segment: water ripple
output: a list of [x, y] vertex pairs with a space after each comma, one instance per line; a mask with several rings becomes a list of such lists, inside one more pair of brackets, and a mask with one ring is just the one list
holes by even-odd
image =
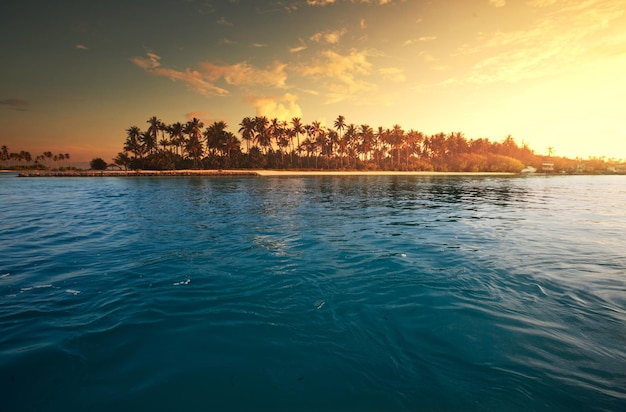
[[620, 177], [478, 178], [385, 176], [375, 177], [237, 178], [13, 179], [0, 175], [2, 229], [0, 237], [0, 380], [8, 410], [56, 409], [75, 410], [197, 409], [338, 410], [620, 410], [626, 408], [626, 264], [624, 239], [626, 196]]

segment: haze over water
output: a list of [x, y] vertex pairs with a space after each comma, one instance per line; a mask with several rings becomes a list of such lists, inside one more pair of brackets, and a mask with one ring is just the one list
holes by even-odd
[[452, 177], [394, 176], [304, 177], [51, 178], [19, 179], [13, 174], [0, 175], [0, 390], [3, 410], [436, 410], [625, 410], [626, 404], [626, 182], [623, 176]]

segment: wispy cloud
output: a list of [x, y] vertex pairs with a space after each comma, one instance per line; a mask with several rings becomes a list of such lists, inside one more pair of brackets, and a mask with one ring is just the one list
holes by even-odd
[[133, 63], [152, 75], [169, 78], [170, 80], [183, 82], [192, 90], [203, 95], [209, 95], [224, 96], [229, 94], [228, 90], [219, 87], [208, 81], [202, 73], [196, 70], [192, 70], [188, 68], [184, 71], [180, 71], [161, 67], [160, 57], [154, 53], [147, 53], [147, 57], [137, 57], [130, 59]]
[[299, 45], [301, 46], [296, 46], [289, 49], [289, 52], [292, 53], [297, 53], [302, 51], [308, 48], [307, 47], [306, 45]]
[[540, 8], [550, 6], [556, 3], [559, 0], [529, 0], [527, 4], [532, 7], [536, 7]]
[[185, 118], [190, 121], [194, 119], [195, 118], [199, 119], [205, 123], [205, 125], [210, 122], [210, 120], [212, 117], [212, 113], [207, 111], [195, 111], [193, 112], [185, 113]]
[[233, 23], [228, 20], [224, 17], [222, 16], [215, 22], [219, 25], [228, 26], [233, 26]]
[[[396, 0], [345, 0], [343, 1], [354, 3], [372, 4], [381, 5], [392, 4]], [[325, 6], [335, 4], [337, 0], [307, 0], [307, 4], [311, 6]]]
[[312, 41], [319, 42], [323, 42], [331, 44], [337, 44], [340, 40], [343, 35], [347, 33], [347, 29], [343, 28], [343, 29], [325, 31], [316, 33], [308, 38]]
[[495, 7], [504, 7], [506, 4], [506, 0], [489, 0], [489, 3]]
[[208, 62], [200, 62], [197, 68], [187, 68], [183, 71], [162, 67], [161, 62], [161, 57], [154, 53], [150, 52], [144, 57], [136, 57], [131, 60], [134, 64], [152, 75], [164, 77], [177, 81], [182, 81], [192, 90], [203, 95], [227, 96], [229, 91], [215, 84], [220, 81], [231, 86], [246, 88], [260, 86], [281, 89], [286, 88], [287, 75], [285, 63], [275, 62], [264, 69], [257, 68], [246, 62], [242, 62], [230, 65], [218, 65]]
[[402, 82], [406, 80], [406, 77], [403, 69], [394, 67], [387, 67], [385, 68], [380, 68], [378, 71], [381, 76], [385, 79], [397, 82]]
[[23, 99], [17, 98], [6, 98], [8, 99], [0, 100], [0, 105], [4, 105], [13, 110], [22, 111], [26, 111], [30, 105], [31, 104], [27, 101]]
[[[610, 43], [613, 35], [609, 29], [615, 21], [626, 13], [623, 2], [616, 2], [609, 0], [588, 0], [584, 1], [564, 1], [529, 27], [521, 30], [481, 33], [477, 38], [475, 44], [462, 47], [455, 58], [479, 58], [465, 74], [448, 81], [454, 83], [487, 83], [503, 81], [512, 82], [560, 73], [589, 59], [598, 45]], [[539, 8], [554, 4], [549, 0], [532, 0], [529, 4]]]
[[307, 0], [307, 4], [313, 6], [324, 6], [335, 3], [335, 0]]
[[403, 46], [407, 46], [415, 44], [419, 42], [428, 42], [436, 40], [438, 38], [435, 36], [421, 36], [423, 37], [418, 37], [420, 38], [406, 40], [403, 44]]
[[287, 73], [285, 72], [286, 65], [277, 61], [271, 66], [265, 69], [259, 69], [254, 67], [246, 62], [239, 63], [232, 65], [216, 65], [207, 62], [199, 64], [202, 72], [209, 81], [214, 82], [222, 78], [227, 84], [237, 86], [266, 86], [276, 88], [286, 88]]
[[75, 45], [75, 48], [81, 50], [88, 50], [90, 49], [86, 46], [82, 44], [79, 44]]
[[231, 39], [227, 38], [224, 38], [219, 41], [220, 45], [224, 45], [229, 46], [237, 44], [237, 42]]

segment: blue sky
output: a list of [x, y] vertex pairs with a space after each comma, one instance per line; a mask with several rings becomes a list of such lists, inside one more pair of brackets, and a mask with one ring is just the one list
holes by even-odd
[[626, 88], [626, 0], [451, 0], [429, 1], [375, 0], [293, 0], [259, 1], [238, 0], [12, 1], [1, 4], [0, 45], [4, 62], [0, 67], [0, 143], [15, 151], [70, 153], [77, 161], [99, 156], [109, 160], [122, 148], [126, 129], [133, 124], [146, 129], [146, 120], [153, 115], [168, 123], [199, 117], [206, 124], [223, 119], [235, 134], [243, 117], [259, 115], [289, 119], [300, 116], [306, 124], [316, 120], [329, 125], [341, 113], [349, 123], [388, 127], [396, 125], [429, 133], [461, 131], [469, 138], [486, 137], [497, 142], [510, 135], [542, 154], [553, 146], [556, 155], [574, 157], [603, 156], [626, 159], [626, 126], [623, 102]]

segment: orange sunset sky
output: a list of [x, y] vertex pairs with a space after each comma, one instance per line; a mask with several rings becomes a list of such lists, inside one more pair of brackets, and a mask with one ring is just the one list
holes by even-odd
[[222, 119], [236, 136], [242, 117], [259, 115], [282, 119], [301, 117], [305, 124], [317, 120], [329, 126], [338, 115], [345, 116], [346, 122], [387, 128], [396, 124], [428, 134], [460, 131], [469, 139], [484, 137], [500, 142], [509, 134], [542, 155], [552, 146], [556, 156], [626, 158], [626, 0], [248, 0], [196, 0], [26, 1], [9, 0], [2, 3], [0, 86], [0, 143], [13, 151], [69, 153], [76, 162], [98, 156], [110, 161], [122, 148], [129, 125], [147, 128], [146, 120], [154, 115], [167, 124], [198, 117], [207, 124]]

